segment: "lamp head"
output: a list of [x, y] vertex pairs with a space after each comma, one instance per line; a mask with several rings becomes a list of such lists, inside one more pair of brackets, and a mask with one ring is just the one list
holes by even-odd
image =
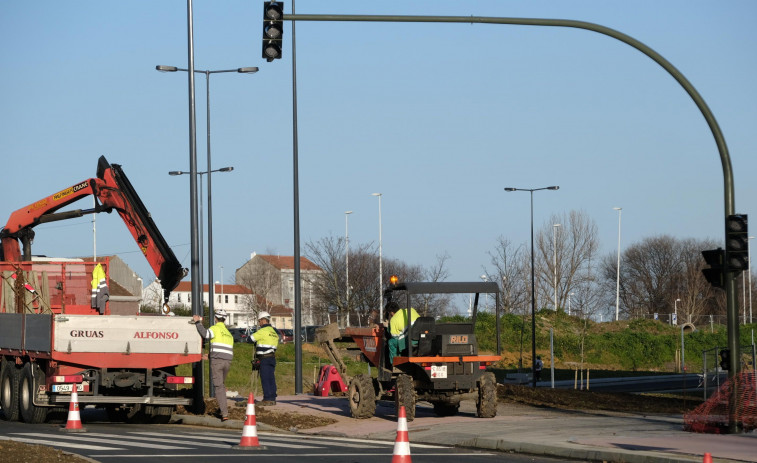
[[508, 192], [516, 191], [516, 188], [509, 187], [505, 187], [504, 190]]
[[549, 190], [558, 190], [559, 188], [559, 186], [550, 186], [546, 188]]
[[173, 66], [157, 65], [155, 69], [161, 72], [175, 72], [179, 69], [177, 67]]
[[171, 171], [170, 170], [169, 175], [174, 176], [176, 176], [184, 174], [186, 172], [180, 171]]
[[259, 71], [259, 68], [257, 67], [241, 67], [243, 68], [238, 68], [237, 71], [239, 73], [255, 73]]

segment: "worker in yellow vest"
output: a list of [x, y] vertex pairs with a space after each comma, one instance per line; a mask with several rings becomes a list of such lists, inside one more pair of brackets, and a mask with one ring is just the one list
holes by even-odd
[[250, 336], [256, 344], [255, 355], [259, 362], [259, 371], [263, 393], [263, 400], [257, 403], [263, 406], [269, 406], [276, 405], [277, 389], [275, 375], [275, 370], [276, 364], [275, 353], [279, 343], [279, 334], [276, 330], [270, 323], [271, 315], [265, 311], [261, 311], [258, 316], [260, 328]]
[[398, 303], [390, 302], [386, 308], [387, 315], [389, 322], [389, 332], [391, 336], [388, 341], [389, 359], [389, 364], [392, 365], [393, 358], [399, 355], [406, 347], [406, 341], [410, 328], [420, 316], [412, 306], [409, 310], [409, 318], [408, 315], [408, 309], [399, 309]]
[[228, 421], [228, 408], [225, 381], [230, 369], [233, 357], [233, 337], [225, 325], [225, 321], [227, 314], [225, 310], [219, 308], [214, 311], [215, 324], [207, 329], [201, 323], [202, 317], [198, 315], [193, 315], [193, 320], [200, 335], [210, 343], [209, 355], [211, 367], [211, 374], [214, 386], [214, 395], [217, 400], [219, 409], [219, 416], [222, 421]]

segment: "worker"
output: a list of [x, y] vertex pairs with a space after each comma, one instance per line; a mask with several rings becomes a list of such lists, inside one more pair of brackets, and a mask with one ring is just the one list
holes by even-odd
[[408, 309], [399, 309], [398, 303], [391, 302], [386, 306], [387, 317], [389, 321], [389, 329], [390, 337], [387, 343], [389, 351], [389, 364], [392, 365], [393, 358], [399, 355], [399, 353], [406, 349], [406, 338], [409, 333], [409, 329], [420, 316], [415, 309], [411, 307], [409, 321], [408, 318]]
[[275, 375], [275, 370], [276, 364], [275, 353], [279, 343], [280, 338], [278, 333], [270, 323], [271, 316], [267, 311], [263, 311], [258, 314], [259, 329], [251, 335], [254, 343], [256, 344], [255, 355], [259, 362], [259, 371], [263, 392], [263, 400], [257, 403], [263, 406], [271, 406], [276, 405], [277, 389]]
[[200, 335], [205, 339], [209, 340], [210, 346], [209, 352], [211, 375], [214, 385], [214, 395], [218, 403], [219, 411], [219, 416], [222, 421], [228, 421], [228, 406], [227, 402], [225, 381], [230, 369], [233, 357], [233, 337], [225, 325], [225, 321], [227, 314], [224, 309], [219, 308], [214, 311], [215, 324], [207, 329], [201, 323], [203, 318], [198, 315], [193, 315], [193, 320]]
[[543, 367], [543, 362], [540, 356], [537, 356], [534, 365], [534, 377], [535, 381], [541, 381], [541, 375]]

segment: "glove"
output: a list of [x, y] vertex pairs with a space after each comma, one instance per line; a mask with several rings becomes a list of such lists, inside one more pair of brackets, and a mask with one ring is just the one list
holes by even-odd
[[253, 371], [258, 371], [260, 368], [260, 359], [256, 358], [251, 361], [251, 367]]

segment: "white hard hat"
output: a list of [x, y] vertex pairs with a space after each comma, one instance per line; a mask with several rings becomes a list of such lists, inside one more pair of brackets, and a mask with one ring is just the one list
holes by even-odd
[[263, 319], [269, 319], [270, 321], [271, 316], [268, 312], [264, 311], [261, 311], [258, 316], [258, 320]]
[[221, 319], [226, 319], [227, 317], [227, 313], [224, 309], [220, 308], [219, 309], [215, 309], [214, 312], [215, 317]]

